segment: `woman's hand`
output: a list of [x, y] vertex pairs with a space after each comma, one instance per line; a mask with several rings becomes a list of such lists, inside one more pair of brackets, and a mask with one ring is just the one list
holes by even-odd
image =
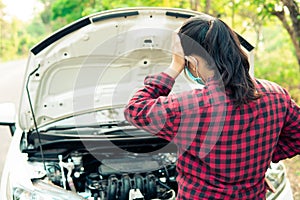
[[175, 78], [181, 73], [184, 68], [185, 63], [184, 56], [183, 48], [182, 48], [180, 39], [178, 34], [176, 30], [173, 35], [172, 48], [172, 61], [170, 65], [164, 72]]

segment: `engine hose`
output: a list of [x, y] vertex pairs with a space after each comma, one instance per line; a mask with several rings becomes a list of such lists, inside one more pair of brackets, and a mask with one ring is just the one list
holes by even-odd
[[94, 195], [94, 200], [98, 200], [98, 194], [96, 192]]
[[171, 179], [170, 178], [168, 170], [166, 165], [164, 165], [164, 169], [166, 174], [167, 182]]
[[145, 191], [143, 177], [139, 174], [135, 174], [134, 177], [134, 189], [139, 189], [145, 196]]
[[172, 188], [160, 181], [158, 181], [159, 184], [168, 190], [171, 190]]
[[156, 181], [156, 177], [152, 174], [148, 174], [146, 178], [146, 189], [147, 191], [145, 196], [147, 199], [151, 199], [156, 198], [157, 194]]
[[112, 177], [109, 177], [108, 181], [107, 194], [107, 200], [116, 200], [117, 192], [118, 183], [118, 179], [114, 176], [110, 176]]
[[122, 180], [121, 178], [122, 184], [120, 190], [120, 198], [118, 199], [123, 200], [127, 200], [129, 197], [129, 192], [131, 188], [131, 184], [130, 177], [127, 175], [123, 175]]

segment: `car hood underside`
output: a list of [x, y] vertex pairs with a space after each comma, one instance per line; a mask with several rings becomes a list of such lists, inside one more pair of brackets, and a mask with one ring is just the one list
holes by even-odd
[[[21, 128], [29, 130], [34, 126], [33, 113], [38, 127], [66, 117], [83, 112], [95, 110], [101, 107], [125, 104], [135, 91], [141, 86], [146, 75], [162, 71], [171, 63], [171, 39], [174, 32], [187, 18], [202, 14], [197, 12], [182, 9], [160, 8], [132, 8], [128, 9], [119, 9], [97, 13], [83, 18], [59, 30], [32, 48], [28, 62], [21, 108], [19, 116]], [[189, 89], [191, 85], [181, 83], [187, 80], [181, 75], [174, 86], [172, 92], [177, 92]], [[243, 40], [246, 47], [251, 50], [251, 46]], [[33, 105], [31, 110], [29, 101]]]

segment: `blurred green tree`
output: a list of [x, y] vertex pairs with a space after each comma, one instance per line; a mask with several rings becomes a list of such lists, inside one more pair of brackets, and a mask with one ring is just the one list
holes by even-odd
[[4, 10], [5, 6], [2, 1], [3, 0], [0, 0], [0, 58], [3, 59], [5, 48], [5, 41], [6, 37], [5, 33], [6, 34], [4, 30], [6, 29], [7, 25], [7, 24], [4, 19], [5, 18], [5, 14]]
[[[71, 1], [67, 0], [40, 0], [45, 4], [50, 5], [48, 10], [43, 13], [42, 17], [45, 17], [44, 21], [48, 22], [49, 20], [53, 22], [52, 26], [54, 31], [61, 27], [80, 18], [96, 12], [98, 12], [111, 9], [127, 7], [149, 6], [172, 7], [185, 8], [189, 8], [189, 3], [185, 0], [174, 1], [172, 0], [165, 0], [161, 1], [153, 0], [138, 0], [134, 1], [124, 0], [113, 0], [115, 1], [107, 0], [75, 0]], [[49, 10], [51, 10], [51, 14], [49, 14]]]
[[5, 7], [5, 6], [2, 1], [3, 0], [0, 0], [0, 35], [1, 39], [0, 44], [0, 55], [1, 61], [3, 61], [16, 57], [18, 50], [18, 37], [17, 30], [19, 27], [20, 23], [17, 19], [13, 17], [9, 18], [4, 11]]
[[300, 2], [299, 0], [254, 0], [254, 2], [258, 9], [256, 10], [258, 11], [257, 15], [263, 19], [268, 18], [274, 17], [278, 18], [281, 22], [284, 28], [287, 32], [288, 33], [293, 45], [295, 49], [295, 55], [297, 59], [300, 70], [300, 12], [299, 8]]

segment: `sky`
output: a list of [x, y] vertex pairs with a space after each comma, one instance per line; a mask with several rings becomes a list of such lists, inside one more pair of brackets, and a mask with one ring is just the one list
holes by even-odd
[[15, 17], [19, 18], [20, 20], [25, 21], [32, 19], [33, 15], [42, 9], [41, 3], [37, 0], [2, 0], [2, 1], [6, 7], [5, 9], [5, 13], [10, 17], [14, 16]]

